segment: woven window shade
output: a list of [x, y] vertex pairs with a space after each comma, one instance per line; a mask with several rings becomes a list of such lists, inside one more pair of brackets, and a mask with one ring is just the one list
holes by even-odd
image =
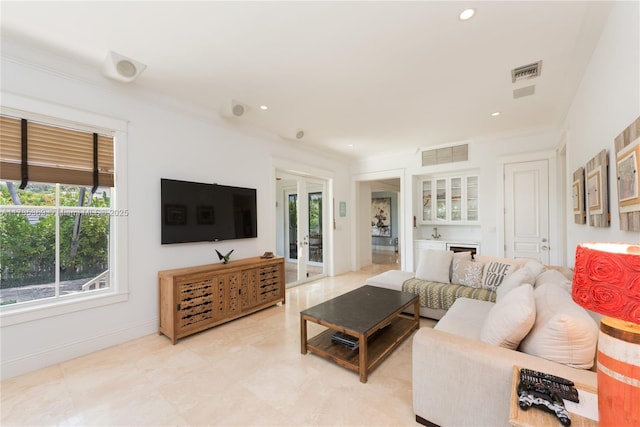
[[[94, 159], [92, 133], [62, 128], [28, 121], [27, 127], [28, 171], [29, 181], [36, 182], [57, 183], [87, 186], [93, 186]], [[21, 120], [5, 116], [0, 116], [0, 179], [21, 181]], [[114, 187], [114, 160], [113, 137], [98, 135], [98, 185], [104, 187]]]

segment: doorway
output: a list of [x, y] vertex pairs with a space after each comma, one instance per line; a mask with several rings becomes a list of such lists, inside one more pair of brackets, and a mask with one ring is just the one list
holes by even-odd
[[542, 264], [550, 264], [549, 243], [549, 160], [545, 160], [506, 164], [504, 168], [505, 184], [505, 256], [509, 258], [527, 258], [539, 260]]
[[327, 222], [326, 183], [323, 179], [299, 176], [293, 174], [277, 171], [278, 222], [282, 225], [278, 227], [278, 255], [285, 257], [285, 283], [287, 287], [295, 286], [321, 277], [326, 275], [325, 266], [326, 238]]

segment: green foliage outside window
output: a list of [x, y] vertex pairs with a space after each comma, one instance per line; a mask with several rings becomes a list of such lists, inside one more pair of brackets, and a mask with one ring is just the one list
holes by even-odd
[[[56, 216], [54, 212], [43, 212], [26, 213], [6, 212], [0, 213], [0, 288], [6, 288], [55, 282], [55, 238]], [[110, 218], [107, 213], [71, 213], [60, 215], [60, 281], [93, 277], [108, 269], [108, 242]], [[110, 200], [106, 192], [98, 193], [92, 196], [90, 190], [82, 191], [78, 186], [60, 186], [60, 206], [72, 207], [89, 205], [94, 208], [110, 207]], [[55, 207], [55, 185], [30, 184], [26, 189], [17, 191], [21, 205], [31, 207]], [[6, 183], [0, 183], [0, 205], [9, 206], [14, 205]], [[79, 205], [79, 197], [84, 192], [84, 201]], [[79, 230], [74, 239], [74, 228]]]

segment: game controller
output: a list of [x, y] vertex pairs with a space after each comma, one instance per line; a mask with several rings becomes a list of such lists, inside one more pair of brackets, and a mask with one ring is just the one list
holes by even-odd
[[568, 412], [564, 406], [563, 400], [559, 397], [557, 393], [539, 384], [526, 383], [521, 381], [518, 386], [518, 404], [521, 409], [526, 410], [533, 406], [537, 407], [553, 414], [558, 418], [562, 425], [569, 426], [571, 423]]

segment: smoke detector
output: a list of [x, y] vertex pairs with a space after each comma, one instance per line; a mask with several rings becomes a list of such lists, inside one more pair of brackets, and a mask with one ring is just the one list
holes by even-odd
[[515, 68], [511, 70], [512, 82], [513, 83], [523, 80], [531, 79], [540, 76], [541, 72], [542, 59], [540, 61], [519, 67]]
[[145, 70], [146, 65], [118, 53], [110, 51], [107, 55], [103, 63], [102, 72], [104, 76], [120, 82], [128, 83], [133, 81]]

